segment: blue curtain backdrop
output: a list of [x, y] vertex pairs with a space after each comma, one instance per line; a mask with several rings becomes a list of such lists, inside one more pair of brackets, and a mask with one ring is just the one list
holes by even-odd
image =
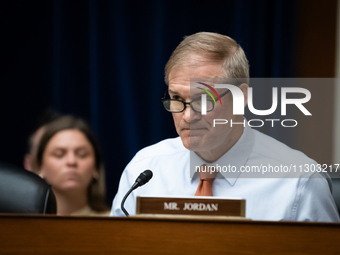
[[[249, 60], [251, 77], [293, 77], [295, 53], [294, 49], [296, 20], [296, 4], [294, 0], [231, 0], [198, 2], [194, 1], [142, 1], [84, 0], [80, 1], [66, 0], [43, 1], [2, 1], [1, 6], [2, 33], [5, 45], [2, 50], [4, 68], [1, 80], [4, 98], [1, 103], [3, 124], [1, 154], [0, 160], [20, 164], [25, 147], [26, 138], [33, 128], [37, 118], [45, 108], [50, 107], [61, 113], [70, 113], [84, 118], [90, 123], [98, 137], [105, 155], [107, 181], [108, 203], [112, 201], [118, 186], [120, 176], [124, 168], [138, 150], [166, 138], [175, 137], [176, 134], [171, 115], [162, 108], [160, 98], [165, 90], [164, 75], [164, 67], [173, 50], [185, 36], [201, 31], [216, 32], [231, 36], [243, 47]], [[255, 106], [264, 109], [271, 101], [271, 89], [264, 93], [261, 89], [254, 89]], [[264, 131], [280, 139], [277, 129], [269, 129]], [[289, 138], [291, 134], [286, 132], [283, 136]]]

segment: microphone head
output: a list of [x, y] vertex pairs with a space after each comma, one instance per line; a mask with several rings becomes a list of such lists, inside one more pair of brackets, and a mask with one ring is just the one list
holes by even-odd
[[141, 186], [145, 184], [152, 178], [153, 174], [151, 170], [144, 170], [146, 171], [142, 172], [136, 180], [136, 181], [139, 185], [137, 186]]

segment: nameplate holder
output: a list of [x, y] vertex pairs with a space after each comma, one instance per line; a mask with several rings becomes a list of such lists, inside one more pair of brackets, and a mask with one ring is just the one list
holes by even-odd
[[206, 197], [155, 197], [137, 196], [136, 205], [136, 215], [143, 214], [162, 214], [185, 215], [196, 215], [219, 216], [224, 216], [245, 217], [245, 206], [246, 202], [245, 199], [237, 199]]

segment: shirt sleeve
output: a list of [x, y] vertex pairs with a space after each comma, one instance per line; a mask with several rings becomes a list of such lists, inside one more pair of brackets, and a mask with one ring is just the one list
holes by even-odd
[[302, 178], [300, 182], [299, 189], [295, 205], [294, 204], [293, 212], [297, 221], [303, 221], [326, 222], [340, 222], [338, 211], [332, 196], [330, 188], [328, 183], [326, 179], [319, 174], [315, 173], [309, 178]]

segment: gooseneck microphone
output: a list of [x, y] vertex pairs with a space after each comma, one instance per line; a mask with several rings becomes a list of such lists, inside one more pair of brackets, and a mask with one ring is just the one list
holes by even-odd
[[151, 170], [146, 170], [140, 174], [137, 178], [135, 182], [130, 189], [126, 194], [122, 200], [121, 204], [121, 208], [123, 212], [124, 212], [126, 216], [129, 216], [129, 213], [125, 210], [124, 205], [125, 201], [132, 191], [141, 186], [145, 184], [152, 178], [153, 174]]

